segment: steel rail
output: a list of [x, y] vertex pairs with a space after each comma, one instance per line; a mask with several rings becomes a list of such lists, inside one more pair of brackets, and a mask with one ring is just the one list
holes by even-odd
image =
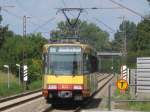
[[[0, 111], [8, 110], [9, 109], [13, 107], [15, 107], [28, 102], [35, 99], [42, 97], [42, 94], [38, 94], [32, 97], [29, 95], [33, 95], [41, 91], [42, 90], [35, 90], [37, 91], [33, 91], [21, 94], [6, 98], [1, 100], [1, 105], [3, 105], [5, 103], [11, 101], [9, 102], [13, 101], [15, 102], [13, 103], [11, 103], [7, 105], [5, 105], [2, 107], [0, 107]], [[29, 96], [29, 98], [21, 99], [17, 101], [14, 101], [16, 99], [26, 97]]]
[[98, 80], [97, 82], [99, 83], [110, 76], [109, 73], [107, 76], [103, 77], [103, 78]]
[[10, 100], [14, 100], [14, 99], [18, 98], [32, 94], [36, 93], [41, 91], [43, 89], [37, 89], [39, 90], [30, 91], [22, 93], [15, 95], [3, 98], [0, 99], [0, 103], [2, 103]]

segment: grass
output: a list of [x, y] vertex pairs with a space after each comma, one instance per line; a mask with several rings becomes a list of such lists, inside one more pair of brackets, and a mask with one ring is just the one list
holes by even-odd
[[129, 102], [128, 105], [128, 106], [131, 110], [144, 111], [150, 111], [150, 102], [145, 102], [147, 103], [143, 102], [135, 102], [137, 103], [133, 102]]
[[115, 89], [117, 90], [114, 92], [114, 94], [113, 98], [116, 99], [122, 100], [129, 99], [130, 99], [129, 92], [127, 89], [124, 93], [121, 93], [119, 89]]
[[11, 83], [10, 84], [10, 88], [8, 88], [7, 83], [3, 83], [3, 85], [1, 82], [0, 87], [0, 97], [4, 97], [16, 94], [23, 92], [23, 88], [19, 86], [20, 85], [14, 82], [13, 82]]
[[[141, 111], [148, 111], [149, 112], [150, 110], [150, 102], [129, 102], [125, 103], [120, 103], [116, 105], [116, 108], [128, 110]], [[131, 97], [129, 93], [129, 91], [127, 91], [123, 94], [119, 92], [121, 91], [117, 89], [114, 94], [113, 99], [124, 100], [122, 99], [127, 100], [131, 99]]]
[[38, 80], [33, 82], [29, 85], [29, 89], [31, 90], [33, 90], [37, 89], [42, 88], [42, 80]]
[[[0, 82], [1, 84], [6, 83], [7, 83], [7, 73], [1, 72], [0, 70]], [[10, 72], [10, 82], [18, 82], [18, 78], [17, 78], [12, 74]]]
[[7, 73], [4, 73], [0, 71], [0, 97], [3, 97], [15, 94], [22, 92], [23, 92], [23, 89], [20, 85], [19, 87], [18, 80], [19, 82], [18, 78], [14, 77], [16, 76], [12, 74], [10, 74], [10, 86], [8, 89], [7, 82]]
[[[10, 86], [8, 89], [7, 82], [7, 73], [4, 73], [0, 71], [0, 98], [13, 95], [18, 94], [24, 92], [23, 86], [21, 85], [19, 85], [19, 81], [17, 77], [15, 75], [11, 74], [10, 75]], [[35, 81], [31, 83], [28, 85], [29, 89], [28, 91], [30, 91], [41, 88], [42, 86], [42, 81], [40, 80], [36, 80], [38, 81]]]

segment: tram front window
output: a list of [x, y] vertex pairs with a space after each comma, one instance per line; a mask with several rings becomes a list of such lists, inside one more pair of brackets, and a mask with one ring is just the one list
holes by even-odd
[[[62, 50], [62, 52], [58, 46], [56, 49], [56, 52], [52, 51], [54, 52], [50, 52], [49, 57], [49, 72], [50, 74], [59, 75], [64, 75], [79, 74], [81, 73], [81, 52], [74, 52], [70, 50]], [[68, 48], [64, 48], [62, 49], [66, 49]]]

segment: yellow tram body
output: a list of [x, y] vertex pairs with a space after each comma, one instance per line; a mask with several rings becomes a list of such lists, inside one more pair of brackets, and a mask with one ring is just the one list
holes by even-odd
[[63, 99], [71, 99], [79, 101], [85, 99], [83, 98], [90, 97], [97, 89], [97, 80], [96, 76], [97, 72], [97, 61], [96, 52], [90, 46], [86, 44], [82, 44], [78, 42], [73, 42], [75, 43], [56, 43], [54, 44], [52, 43], [44, 45], [43, 53], [44, 55], [44, 68], [46, 68], [45, 73], [43, 76], [43, 95], [47, 100], [58, 99], [56, 98]]

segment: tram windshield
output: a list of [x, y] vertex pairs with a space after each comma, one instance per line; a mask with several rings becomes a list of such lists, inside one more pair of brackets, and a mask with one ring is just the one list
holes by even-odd
[[60, 75], [64, 75], [79, 74], [81, 73], [81, 48], [79, 47], [72, 47], [68, 46], [70, 47], [50, 47], [49, 52], [49, 74]]

